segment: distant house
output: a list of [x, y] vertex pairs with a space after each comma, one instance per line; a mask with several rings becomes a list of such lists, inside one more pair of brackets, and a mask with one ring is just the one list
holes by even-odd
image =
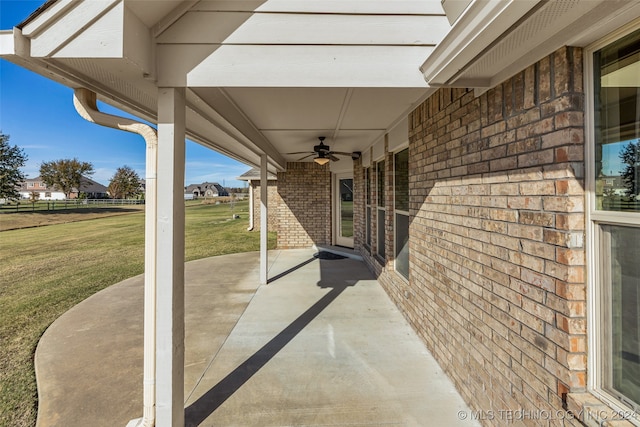
[[[41, 177], [25, 179], [20, 186], [19, 191], [22, 199], [30, 199], [33, 192], [38, 194], [37, 198], [40, 200], [65, 200], [65, 194], [61, 191], [55, 188], [50, 188], [42, 181]], [[80, 191], [74, 187], [69, 197], [72, 199], [78, 198], [80, 192], [85, 194], [87, 198], [105, 198], [109, 197], [107, 187], [87, 177], [83, 177]]]
[[611, 176], [604, 175], [600, 175], [599, 179], [603, 186], [602, 190], [604, 194], [608, 194], [620, 196], [624, 196], [627, 195], [628, 191], [627, 187], [626, 187], [622, 176], [618, 175], [609, 175]]
[[202, 197], [213, 197], [228, 196], [229, 194], [220, 184], [216, 183], [205, 182], [201, 184], [191, 184], [185, 188], [185, 199], [196, 199]]

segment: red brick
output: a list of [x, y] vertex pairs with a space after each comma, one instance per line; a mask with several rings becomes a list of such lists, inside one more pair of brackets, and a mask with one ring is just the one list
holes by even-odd
[[[356, 243], [381, 284], [461, 392], [479, 409], [519, 407], [562, 410], [564, 394], [585, 386], [586, 335], [585, 330], [586, 293], [583, 236], [585, 228], [584, 184], [584, 97], [582, 91], [581, 50], [564, 47], [476, 98], [473, 89], [439, 89], [410, 115], [410, 147], [411, 267], [409, 283], [393, 271], [393, 209], [387, 209], [385, 225], [387, 260], [376, 260], [362, 243], [365, 234], [356, 230]], [[364, 225], [364, 202], [354, 195], [354, 220]], [[387, 206], [392, 204], [391, 156], [387, 153]], [[356, 161], [354, 171], [355, 183], [362, 167]]]

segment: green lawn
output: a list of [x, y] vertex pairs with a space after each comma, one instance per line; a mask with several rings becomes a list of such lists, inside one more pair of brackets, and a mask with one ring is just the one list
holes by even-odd
[[[33, 355], [40, 336], [54, 320], [74, 305], [107, 286], [143, 272], [144, 232], [144, 216], [141, 212], [132, 214], [24, 229], [0, 231], [0, 366], [0, 426], [35, 426], [37, 403], [37, 392], [33, 367]], [[259, 232], [247, 232], [248, 202], [238, 202], [232, 212], [241, 216], [233, 221], [229, 204], [189, 204], [186, 210], [186, 259], [191, 260], [218, 255], [259, 250]], [[275, 234], [269, 233], [269, 248], [275, 247]]]
[[340, 201], [341, 215], [341, 235], [344, 237], [353, 237], [353, 201]]

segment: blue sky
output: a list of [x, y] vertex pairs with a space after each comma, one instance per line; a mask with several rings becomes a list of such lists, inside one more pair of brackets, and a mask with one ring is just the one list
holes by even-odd
[[[28, 156], [28, 162], [22, 170], [31, 178], [38, 176], [40, 164], [45, 161], [76, 157], [80, 160], [92, 163], [95, 170], [93, 179], [107, 186], [117, 168], [126, 165], [132, 167], [142, 179], [145, 174], [145, 142], [139, 135], [103, 127], [87, 122], [78, 115], [72, 104], [73, 94], [72, 90], [0, 58], [0, 132], [10, 136], [9, 144], [21, 147]], [[231, 187], [243, 187], [245, 182], [234, 180], [250, 167], [190, 141], [186, 143], [186, 170], [185, 185], [207, 181], [216, 182]], [[7, 30], [23, 20], [45, 2], [41, 0], [0, 0], [0, 29]], [[102, 111], [113, 114], [123, 114], [118, 110], [101, 106]]]

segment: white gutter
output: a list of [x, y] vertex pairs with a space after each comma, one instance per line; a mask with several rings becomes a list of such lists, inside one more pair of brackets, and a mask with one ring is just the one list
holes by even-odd
[[80, 88], [74, 90], [74, 105], [79, 115], [88, 121], [104, 126], [139, 134], [146, 140], [145, 230], [144, 321], [144, 343], [143, 418], [131, 421], [128, 426], [143, 427], [151, 427], [155, 425], [155, 340], [156, 318], [156, 228], [157, 206], [157, 154], [158, 140], [156, 130], [145, 124], [128, 119], [100, 112], [97, 108], [95, 93], [85, 88]]
[[[456, 21], [451, 29], [436, 47], [420, 68], [429, 86], [435, 87], [451, 85], [456, 86], [455, 83], [459, 75], [463, 71], [486, 49], [507, 30], [538, 4], [541, 0], [474, 0]], [[477, 82], [478, 87], [488, 84], [488, 82]], [[465, 83], [462, 87], [467, 87]]]

